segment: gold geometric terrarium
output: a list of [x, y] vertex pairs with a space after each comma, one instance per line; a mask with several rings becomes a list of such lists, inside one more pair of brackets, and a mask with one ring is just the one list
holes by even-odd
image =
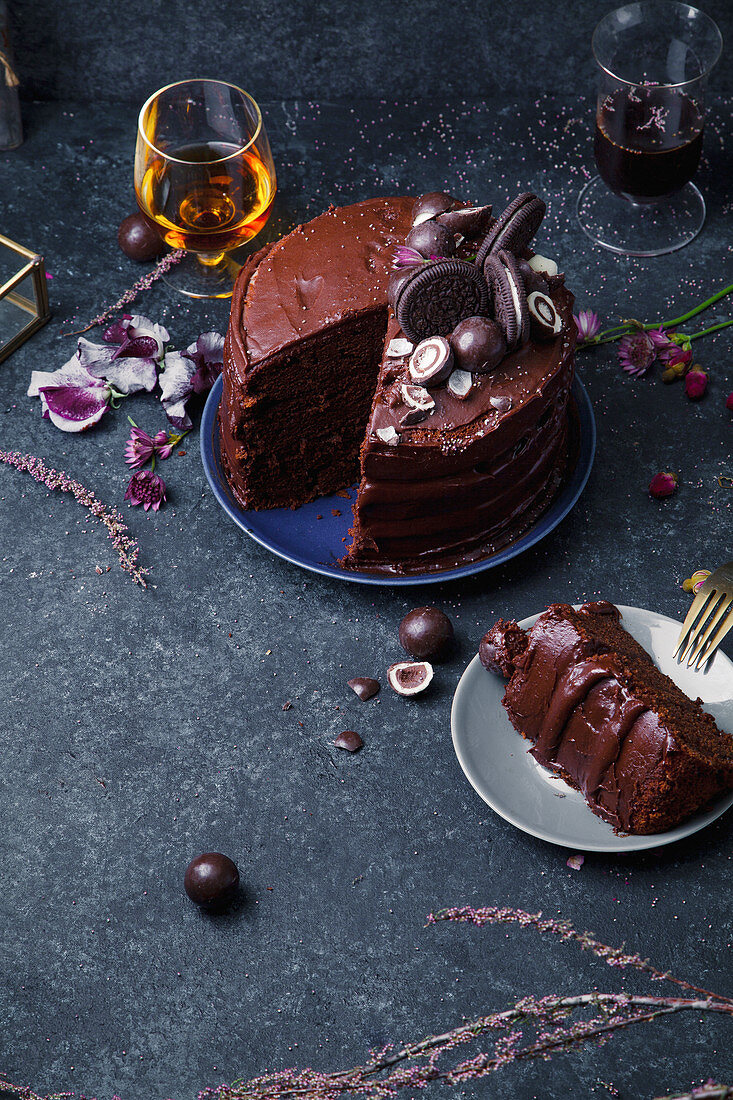
[[7, 357], [50, 318], [50, 313], [45, 269], [43, 257], [34, 253], [0, 234], [0, 363]]

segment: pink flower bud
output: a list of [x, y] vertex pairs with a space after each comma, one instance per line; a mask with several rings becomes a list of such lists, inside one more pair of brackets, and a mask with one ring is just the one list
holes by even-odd
[[649, 495], [656, 499], [662, 499], [672, 495], [676, 490], [678, 482], [677, 475], [672, 472], [660, 472], [653, 477], [649, 485]]
[[704, 396], [707, 387], [708, 377], [704, 371], [698, 370], [690, 370], [685, 377], [685, 391], [688, 398], [692, 400], [698, 400]]
[[733, 412], [733, 391], [728, 396], [726, 402], [726, 407], [729, 411]]

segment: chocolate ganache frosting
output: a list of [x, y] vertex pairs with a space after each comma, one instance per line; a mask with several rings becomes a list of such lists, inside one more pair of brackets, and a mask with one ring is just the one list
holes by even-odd
[[719, 732], [712, 717], [704, 712], [652, 664], [648, 655], [620, 625], [618, 609], [606, 601], [594, 601], [576, 611], [567, 605], [552, 605], [523, 638], [517, 624], [500, 621], [487, 633], [480, 650], [481, 662], [492, 671], [510, 675], [503, 703], [513, 726], [534, 744], [529, 751], [540, 764], [555, 770], [582, 792], [592, 810], [619, 830], [640, 833], [664, 832], [733, 783], [733, 739]]
[[[353, 540], [341, 564], [346, 568], [394, 574], [437, 571], [484, 557], [521, 535], [548, 505], [559, 486], [567, 460], [574, 343], [573, 300], [552, 260], [536, 266], [526, 245], [544, 213], [544, 204], [533, 196], [522, 196], [494, 223], [489, 207], [473, 208], [441, 192], [417, 201], [406, 198], [374, 199], [329, 211], [254, 255], [237, 278], [224, 354], [223, 391], [220, 413], [222, 459], [233, 494], [247, 508], [293, 507], [352, 483], [360, 465], [361, 478], [354, 507]], [[493, 271], [491, 287], [473, 258], [488, 226], [490, 237], [485, 266]], [[544, 314], [536, 334], [526, 297], [540, 287]], [[399, 251], [413, 256], [411, 271], [393, 271]], [[447, 259], [419, 253], [438, 244], [449, 253]]]

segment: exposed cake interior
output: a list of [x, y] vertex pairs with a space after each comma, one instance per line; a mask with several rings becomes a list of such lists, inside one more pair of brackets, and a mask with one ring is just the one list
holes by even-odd
[[[447, 378], [426, 388], [414, 385], [409, 360], [417, 344], [407, 337], [387, 300], [396, 258], [413, 225], [413, 198], [373, 199], [328, 211], [252, 256], [236, 282], [225, 349], [220, 424], [221, 457], [233, 494], [246, 509], [295, 507], [358, 482], [351, 542], [341, 566], [373, 572], [422, 573], [460, 566], [486, 556], [522, 535], [549, 505], [563, 477], [568, 449], [575, 327], [572, 318], [573, 299], [560, 276], [528, 275], [541, 281], [559, 315], [560, 332], [549, 338], [528, 338], [503, 352], [490, 371], [454, 371], [468, 379], [467, 391], [454, 395]], [[450, 262], [475, 282], [484, 278], [466, 258]], [[428, 409], [424, 421], [407, 402], [410, 390], [418, 393]], [[457, 232], [457, 249], [468, 258], [478, 245]], [[442, 264], [418, 263], [416, 278], [433, 277]], [[438, 296], [449, 314], [454, 308], [454, 293]]]

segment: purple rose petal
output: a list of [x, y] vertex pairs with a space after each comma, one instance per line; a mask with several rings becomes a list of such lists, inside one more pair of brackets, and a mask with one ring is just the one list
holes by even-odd
[[108, 408], [109, 390], [105, 387], [96, 386], [83, 389], [72, 386], [43, 387], [40, 392], [44, 399], [49, 418], [56, 427], [68, 432], [77, 432], [84, 431], [98, 422]]
[[159, 350], [158, 341], [150, 336], [139, 336], [133, 339], [128, 339], [122, 343], [114, 355], [115, 358], [127, 357], [138, 358], [150, 358], [154, 359], [158, 357]]
[[196, 370], [195, 364], [188, 358], [178, 352], [168, 352], [164, 358], [164, 370], [160, 376], [161, 400], [168, 419], [176, 428], [189, 430], [192, 426], [192, 422], [186, 410], [185, 406], [193, 391], [191, 380]]
[[212, 331], [203, 334], [192, 344], [182, 354], [195, 364], [196, 370], [191, 379], [192, 391], [198, 394], [205, 393], [210, 390], [222, 370], [223, 364], [223, 356], [224, 338], [221, 334]]
[[[120, 349], [114, 349], [110, 346], [97, 345], [81, 336], [78, 343], [77, 357], [80, 364], [92, 374], [107, 381], [119, 392], [126, 395], [144, 390], [151, 392], [155, 387], [157, 379], [156, 359], [152, 357], [140, 358], [128, 355], [123, 344]], [[140, 339], [145, 340], [154, 351], [157, 345], [152, 338], [145, 337]]]
[[33, 371], [27, 394], [40, 397], [44, 418], [50, 419], [55, 426], [66, 432], [79, 432], [87, 429], [100, 420], [108, 406], [111, 391], [109, 385], [103, 380], [93, 375], [74, 357], [58, 370], [51, 372]]

